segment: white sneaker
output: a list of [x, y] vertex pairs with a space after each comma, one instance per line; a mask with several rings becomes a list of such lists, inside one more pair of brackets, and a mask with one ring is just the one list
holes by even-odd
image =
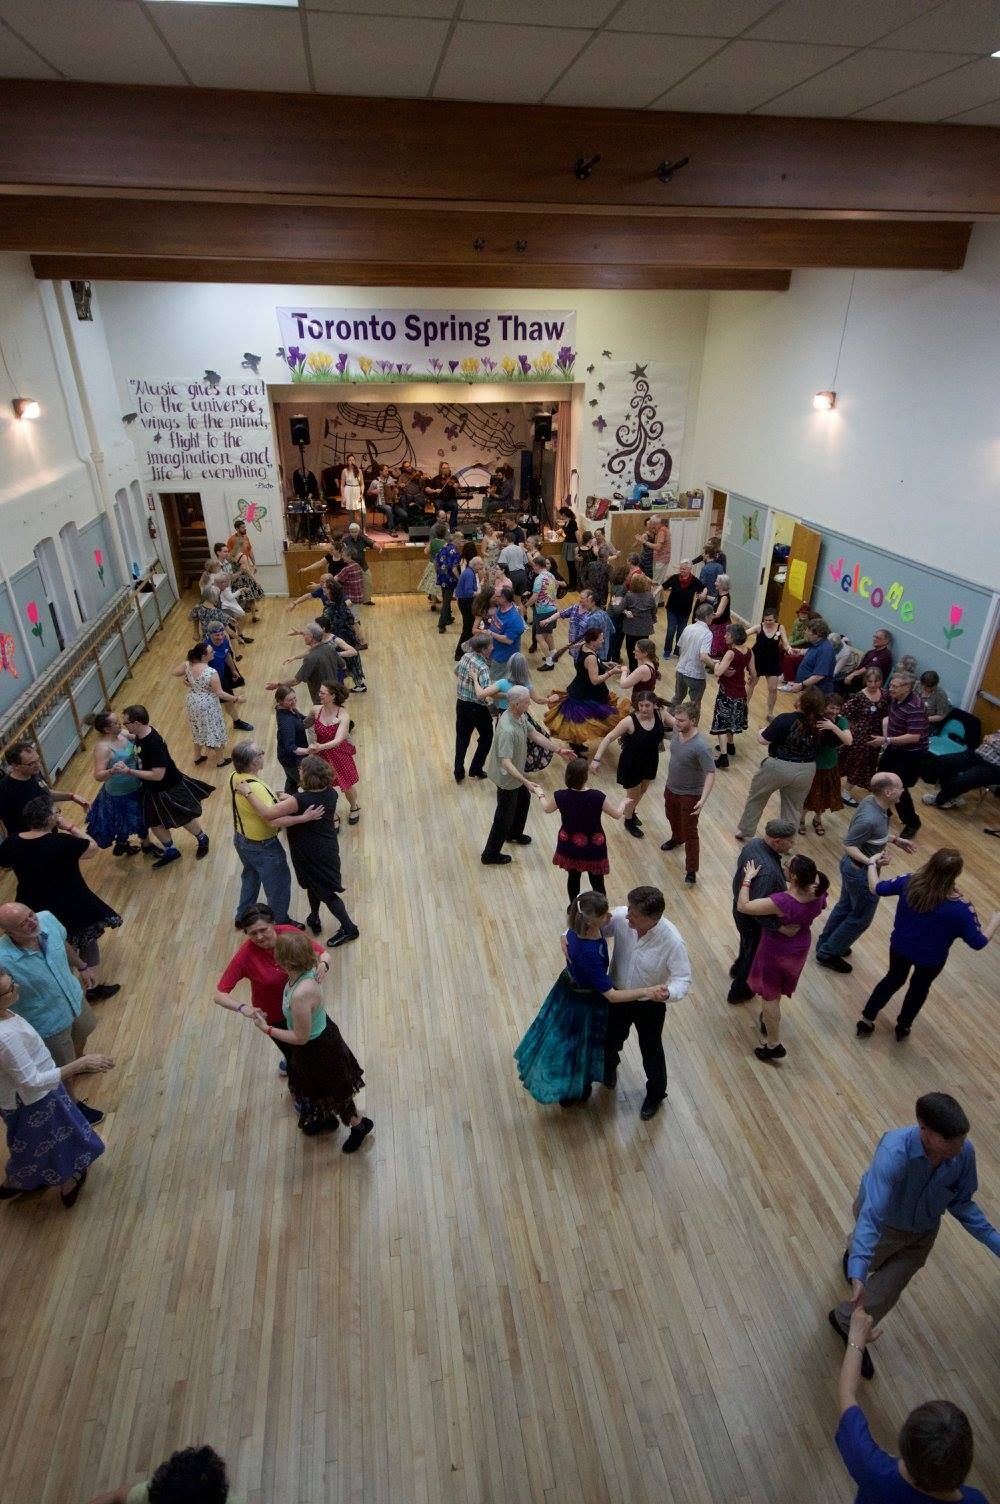
[[778, 692], [790, 693], [799, 691], [800, 686], [794, 683], [780, 683], [777, 687]]
[[922, 795], [922, 800], [923, 804], [944, 809], [952, 809], [964, 807], [964, 799], [959, 797], [947, 802], [938, 804], [937, 795], [930, 793]]

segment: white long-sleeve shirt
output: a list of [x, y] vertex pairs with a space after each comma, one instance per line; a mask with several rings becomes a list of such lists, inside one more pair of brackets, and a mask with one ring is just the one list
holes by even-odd
[[690, 989], [692, 978], [690, 962], [685, 944], [677, 928], [663, 917], [641, 937], [633, 930], [628, 921], [626, 905], [614, 909], [607, 924], [602, 927], [602, 934], [614, 943], [610, 974], [615, 987], [622, 990], [650, 986], [668, 985], [670, 1001], [683, 998]]
[[6, 1019], [0, 1019], [0, 1106], [5, 1110], [13, 1110], [17, 1105], [18, 1098], [26, 1106], [41, 1099], [59, 1085], [61, 1078], [60, 1072], [42, 1038], [27, 1020], [16, 1014]]

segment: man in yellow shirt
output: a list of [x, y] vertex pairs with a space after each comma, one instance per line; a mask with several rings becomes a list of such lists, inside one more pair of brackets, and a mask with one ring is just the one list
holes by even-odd
[[275, 828], [256, 812], [245, 795], [237, 793], [234, 785], [248, 783], [261, 803], [271, 805], [277, 803], [277, 795], [258, 777], [264, 762], [263, 752], [253, 741], [243, 741], [232, 747], [233, 770], [229, 778], [229, 789], [234, 828], [234, 845], [242, 867], [241, 885], [236, 914], [237, 923], [248, 907], [257, 901], [262, 886], [276, 924], [297, 923], [289, 918], [288, 912], [291, 890], [291, 877], [285, 852]]

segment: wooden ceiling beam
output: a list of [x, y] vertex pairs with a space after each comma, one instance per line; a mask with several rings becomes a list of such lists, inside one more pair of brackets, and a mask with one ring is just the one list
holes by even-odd
[[640, 290], [786, 291], [792, 274], [786, 269], [720, 269], [696, 267], [663, 268], [606, 264], [595, 266], [563, 265], [533, 266], [525, 264], [448, 266], [415, 263], [318, 261], [240, 260], [196, 258], [41, 255], [31, 257], [36, 277], [43, 280], [149, 281], [309, 285], [313, 286], [523, 288], [533, 287], [579, 289]]
[[757, 219], [546, 216], [543, 220], [493, 212], [473, 217], [461, 213], [367, 209], [344, 215], [335, 210], [303, 207], [18, 196], [5, 201], [0, 219], [0, 249], [44, 255], [148, 256], [151, 248], [164, 257], [287, 262], [309, 261], [368, 262], [487, 268], [495, 286], [499, 267], [522, 264], [532, 276], [545, 266], [747, 269], [827, 268], [832, 267], [958, 269], [963, 263], [971, 225], [952, 221]]
[[[847, 212], [933, 213], [982, 218], [1000, 213], [1000, 129], [994, 127], [506, 105], [92, 84], [61, 81], [5, 80], [0, 95], [0, 137], [9, 145], [0, 168], [0, 183], [16, 186], [154, 189], [346, 196], [385, 201], [431, 200], [639, 207]], [[668, 185], [655, 179], [657, 163], [684, 157], [691, 161]], [[577, 181], [572, 170], [578, 157], [597, 153], [602, 159], [589, 181]]]

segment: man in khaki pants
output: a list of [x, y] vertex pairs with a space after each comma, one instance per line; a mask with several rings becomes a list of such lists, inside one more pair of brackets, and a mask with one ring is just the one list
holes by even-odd
[[[878, 1324], [894, 1306], [912, 1277], [925, 1263], [935, 1242], [942, 1215], [947, 1211], [1000, 1258], [1000, 1235], [973, 1200], [978, 1185], [974, 1147], [968, 1140], [969, 1120], [958, 1102], [946, 1093], [930, 1092], [917, 1100], [915, 1125], [885, 1133], [863, 1178], [853, 1207], [856, 1223], [850, 1246], [844, 1256], [844, 1270], [852, 1285], [852, 1297], [829, 1312], [829, 1321], [846, 1344], [852, 1309], [862, 1305]], [[875, 1372], [868, 1347], [862, 1355], [862, 1375], [870, 1379]]]

